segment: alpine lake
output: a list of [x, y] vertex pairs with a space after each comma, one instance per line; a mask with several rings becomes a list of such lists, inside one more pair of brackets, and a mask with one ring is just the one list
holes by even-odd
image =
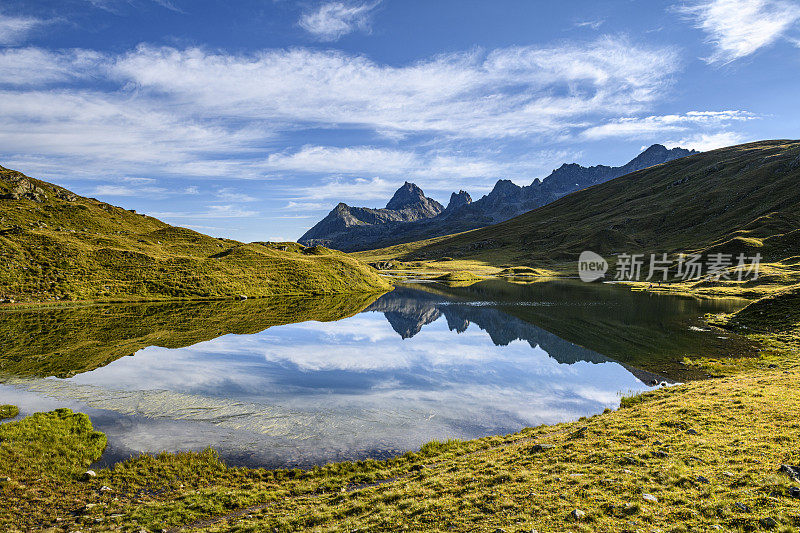
[[450, 286], [440, 283], [403, 283], [384, 295], [345, 295], [252, 300], [89, 305], [52, 308], [6, 308], [0, 311], [0, 404], [18, 404], [22, 415], [64, 407], [89, 414], [96, 429], [107, 434], [109, 444], [97, 466], [107, 466], [137, 454], [214, 448], [231, 466], [304, 467], [342, 460], [384, 458], [413, 450], [430, 440], [468, 439], [517, 431], [525, 427], [569, 421], [619, 407], [620, 397], [676, 382], [705, 378], [680, 361], [692, 356], [737, 357], [753, 354], [757, 347], [725, 331], [707, 327], [701, 318], [707, 313], [734, 312], [748, 302], [734, 299], [703, 299], [638, 292], [614, 284], [567, 281], [528, 282], [491, 279], [467, 286]]

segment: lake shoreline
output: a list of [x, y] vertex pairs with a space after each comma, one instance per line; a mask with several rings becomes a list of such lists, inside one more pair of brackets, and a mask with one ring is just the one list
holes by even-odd
[[[424, 445], [421, 450], [387, 460], [338, 463], [306, 470], [271, 470], [227, 467], [211, 452], [143, 455], [85, 477], [88, 458], [55, 476], [47, 467], [48, 442], [59, 442], [58, 434], [30, 437], [25, 450], [15, 449], [13, 454], [28, 454], [27, 471], [15, 472], [5, 448], [0, 467], [9, 480], [1, 486], [9, 504], [0, 521], [11, 529], [74, 525], [87, 529], [143, 528], [154, 531], [191, 525], [190, 530], [306, 529], [335, 530], [346, 528], [388, 529], [401, 522], [418, 531], [443, 528], [557, 531], [565, 527], [616, 530], [632, 520], [654, 527], [672, 527], [680, 521], [688, 527], [760, 528], [771, 525], [796, 528], [799, 506], [791, 491], [796, 484], [779, 470], [781, 464], [800, 461], [788, 435], [797, 428], [793, 417], [784, 416], [799, 409], [800, 368], [796, 361], [800, 335], [796, 329], [772, 332], [761, 330], [757, 322], [743, 322], [734, 316], [709, 318], [732, 328], [751, 327], [744, 334], [765, 344], [758, 357], [726, 369], [711, 361], [699, 362], [720, 377], [668, 387], [624, 400], [620, 409], [573, 422], [530, 428], [508, 435]], [[80, 453], [92, 432], [78, 415], [61, 413], [48, 423], [63, 428], [71, 446]], [[83, 426], [85, 435], [73, 428]]]

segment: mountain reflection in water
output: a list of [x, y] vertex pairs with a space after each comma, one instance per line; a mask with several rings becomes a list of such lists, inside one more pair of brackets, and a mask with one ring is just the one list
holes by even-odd
[[[308, 465], [337, 460], [387, 456], [415, 448], [432, 439], [467, 438], [512, 432], [526, 426], [570, 420], [618, 405], [620, 393], [643, 390], [667, 363], [662, 346], [640, 350], [643, 339], [672, 339], [680, 347], [693, 345], [725, 349], [718, 336], [688, 329], [689, 321], [705, 313], [735, 308], [736, 302], [702, 301], [636, 295], [618, 287], [548, 284], [519, 285], [492, 280], [460, 289], [438, 285], [404, 286], [382, 296], [352, 301], [343, 298], [278, 302], [222, 302], [103, 306], [92, 309], [26, 311], [5, 315], [0, 339], [6, 347], [0, 356], [4, 384], [0, 385], [0, 403], [19, 404], [24, 413], [64, 406], [89, 413], [96, 427], [108, 434], [110, 446], [102, 461], [110, 463], [141, 451], [201, 449], [213, 445], [230, 463], [273, 466]], [[662, 357], [643, 365], [653, 352]], [[614, 352], [613, 360], [595, 344]]]

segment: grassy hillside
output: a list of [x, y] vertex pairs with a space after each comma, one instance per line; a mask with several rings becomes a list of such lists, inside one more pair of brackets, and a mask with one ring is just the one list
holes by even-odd
[[800, 260], [800, 151], [800, 141], [777, 140], [752, 143], [705, 152], [639, 171], [572, 194], [548, 205], [494, 226], [450, 236], [356, 254], [360, 258], [371, 261], [429, 261], [449, 257], [452, 269], [462, 269], [466, 266], [502, 268], [524, 265], [575, 271], [579, 253], [584, 250], [593, 250], [611, 259], [615, 253], [744, 252], [750, 255], [758, 252], [777, 268], [790, 267], [789, 277], [794, 277]]
[[60, 187], [0, 167], [0, 300], [94, 300], [227, 297], [236, 295], [265, 296], [280, 294], [311, 294], [384, 291], [390, 287], [372, 269], [343, 254], [318, 247], [306, 248], [293, 243], [245, 243], [212, 237], [184, 228], [171, 226], [158, 220], [99, 201], [78, 196]]

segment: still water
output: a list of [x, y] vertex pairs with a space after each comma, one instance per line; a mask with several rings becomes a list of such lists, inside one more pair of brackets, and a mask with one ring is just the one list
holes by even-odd
[[469, 438], [513, 432], [527, 426], [572, 420], [618, 406], [620, 395], [650, 389], [655, 383], [696, 378], [678, 363], [684, 356], [743, 354], [752, 347], [726, 333], [697, 326], [703, 313], [734, 311], [744, 302], [647, 295], [611, 285], [562, 282], [522, 284], [491, 279], [465, 288], [435, 284], [404, 285], [385, 295], [221, 302], [90, 306], [71, 309], [4, 311], [0, 313], [0, 402], [19, 405], [23, 415], [64, 406], [90, 415], [96, 428], [106, 433], [110, 444], [100, 463], [107, 465], [141, 452], [216, 449], [229, 464], [269, 466], [305, 466], [339, 460], [389, 456], [411, 450], [432, 439]]

